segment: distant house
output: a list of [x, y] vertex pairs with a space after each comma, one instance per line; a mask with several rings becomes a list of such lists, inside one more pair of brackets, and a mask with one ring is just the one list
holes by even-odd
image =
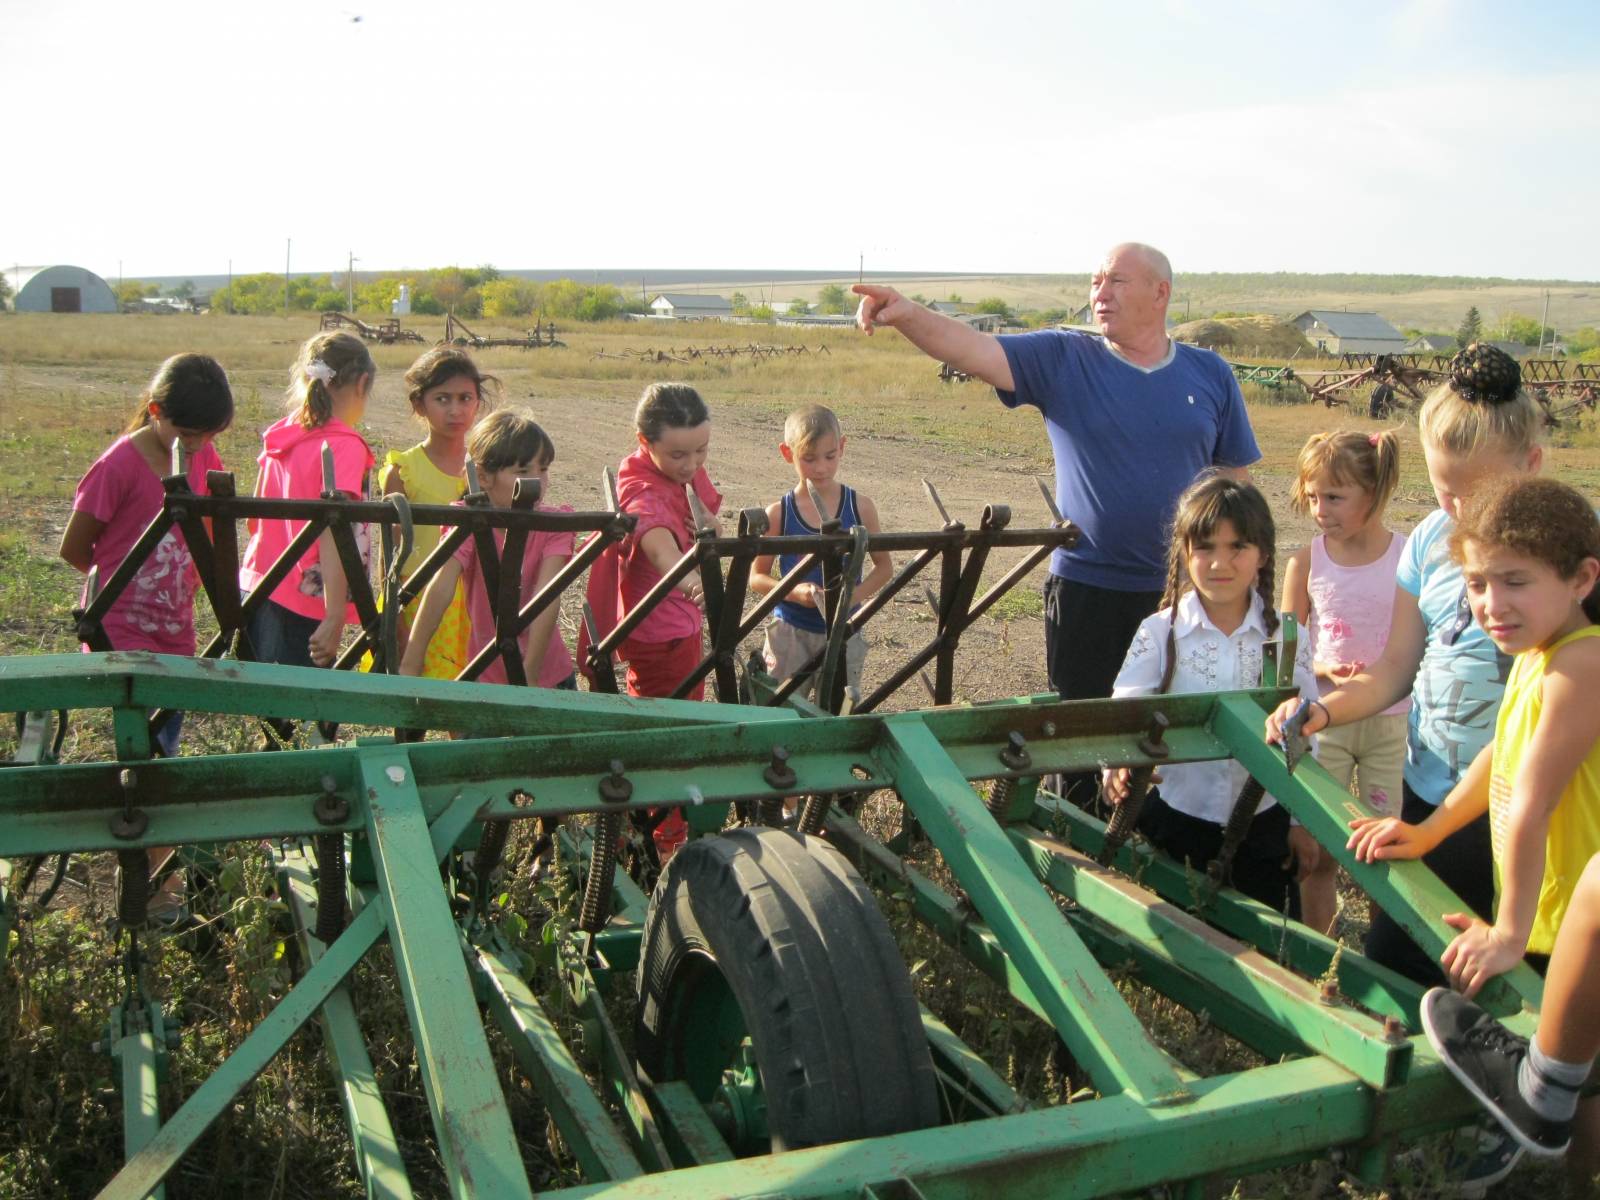
[[930, 301], [927, 306], [932, 310], [945, 315], [958, 316], [972, 312], [973, 305], [965, 302], [951, 301]]
[[808, 302], [800, 300], [792, 301], [772, 301], [769, 306], [774, 315], [791, 315], [800, 316], [808, 314], [811, 310], [811, 306]]
[[1537, 348], [1513, 341], [1492, 341], [1488, 343], [1518, 361], [1537, 356]]
[[1420, 334], [1407, 342], [1403, 348], [1403, 353], [1414, 354], [1431, 354], [1442, 355], [1455, 353], [1458, 347], [1455, 339], [1449, 335], [1437, 334]]
[[20, 267], [2, 272], [12, 291], [10, 307], [17, 312], [92, 313], [114, 313], [119, 310], [116, 296], [104, 279], [84, 268], [64, 265]]
[[1405, 336], [1377, 313], [1337, 310], [1307, 310], [1290, 321], [1318, 350], [1332, 354], [1357, 353], [1401, 353], [1407, 342]]
[[660, 293], [649, 304], [655, 317], [680, 320], [709, 319], [719, 320], [731, 317], [733, 313], [731, 302], [724, 297], [704, 294]]

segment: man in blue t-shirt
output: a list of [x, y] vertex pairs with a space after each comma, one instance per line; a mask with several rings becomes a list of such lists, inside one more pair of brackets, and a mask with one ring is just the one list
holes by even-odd
[[1077, 548], [1055, 552], [1046, 586], [1046, 651], [1050, 686], [1066, 699], [1108, 697], [1126, 650], [1142, 619], [1156, 610], [1164, 583], [1168, 529], [1177, 497], [1201, 472], [1214, 466], [1241, 480], [1260, 455], [1236, 381], [1228, 365], [1214, 353], [1171, 341], [1165, 330], [1173, 277], [1166, 256], [1148, 245], [1129, 243], [1114, 247], [1092, 277], [1091, 302], [1101, 337], [1056, 329], [1011, 336], [987, 335], [879, 285], [859, 285], [858, 325], [869, 334], [878, 326], [894, 327], [927, 354], [994, 386], [1006, 406], [1031, 405], [1041, 410], [1055, 458], [1057, 507], [1083, 531]]

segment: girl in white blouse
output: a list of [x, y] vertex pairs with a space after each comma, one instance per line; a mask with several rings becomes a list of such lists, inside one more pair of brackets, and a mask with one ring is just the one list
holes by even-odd
[[[1159, 612], [1145, 619], [1133, 640], [1115, 684], [1115, 697], [1250, 689], [1262, 686], [1263, 646], [1277, 635], [1278, 619], [1273, 607], [1275, 530], [1270, 508], [1257, 488], [1220, 475], [1207, 474], [1179, 498], [1168, 557], [1167, 581]], [[1165, 767], [1143, 804], [1137, 829], [1158, 849], [1202, 872], [1220, 850], [1223, 828], [1248, 773], [1237, 762], [1227, 759]], [[1232, 864], [1232, 886], [1276, 910], [1298, 919], [1300, 904], [1297, 880], [1317, 863], [1321, 848], [1269, 795], [1263, 799]], [[1300, 638], [1293, 675], [1303, 697], [1317, 697], [1308, 639]], [[1112, 804], [1128, 798], [1128, 768], [1104, 771], [1102, 788]]]

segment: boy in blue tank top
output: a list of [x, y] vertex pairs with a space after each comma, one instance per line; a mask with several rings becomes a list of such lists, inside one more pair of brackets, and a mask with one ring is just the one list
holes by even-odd
[[[777, 535], [815, 534], [826, 520], [837, 519], [844, 530], [861, 524], [871, 535], [881, 531], [874, 502], [837, 478], [846, 443], [836, 413], [822, 405], [811, 405], [792, 412], [786, 419], [780, 450], [785, 461], [796, 469], [796, 487], [766, 509], [770, 528]], [[827, 644], [822, 605], [824, 595], [821, 567], [817, 566], [789, 593], [767, 625], [763, 653], [768, 672], [781, 680], [799, 670]], [[760, 596], [773, 591], [779, 579], [798, 564], [801, 555], [765, 556], [756, 558], [748, 586]], [[871, 553], [871, 570], [852, 588], [852, 606], [858, 606], [890, 580], [893, 568], [890, 554], [884, 550]], [[861, 674], [867, 646], [859, 631], [845, 643], [846, 692], [853, 707], [861, 698]], [[808, 483], [814, 488], [826, 512], [819, 514], [807, 490]], [[814, 675], [800, 694], [812, 694], [816, 681]]]

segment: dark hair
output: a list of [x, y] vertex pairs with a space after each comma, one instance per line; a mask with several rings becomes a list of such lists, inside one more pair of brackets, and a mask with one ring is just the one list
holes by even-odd
[[672, 383], [655, 383], [646, 388], [637, 406], [635, 417], [637, 429], [650, 442], [658, 441], [665, 430], [671, 428], [694, 428], [710, 420], [709, 410], [697, 391], [689, 385]]
[[493, 413], [474, 426], [468, 436], [467, 452], [479, 470], [486, 473], [498, 471], [527, 462], [549, 464], [555, 460], [555, 450], [552, 439], [527, 413], [514, 410], [501, 410]]
[[1268, 503], [1256, 487], [1207, 471], [1178, 498], [1172, 525], [1166, 584], [1159, 606], [1163, 609], [1173, 606], [1194, 585], [1187, 572], [1186, 559], [1191, 542], [1212, 536], [1222, 520], [1230, 522], [1241, 539], [1263, 552], [1257, 575], [1257, 591], [1263, 602], [1263, 619], [1269, 636], [1277, 632], [1278, 618], [1274, 605], [1275, 555], [1275, 526]]
[[409, 367], [404, 376], [408, 397], [414, 411], [419, 410], [424, 393], [455, 378], [464, 377], [472, 380], [478, 391], [481, 411], [493, 407], [493, 398], [485, 395], [484, 383], [491, 383], [498, 394], [500, 382], [497, 377], [482, 372], [467, 352], [452, 345], [443, 345], [425, 352]]
[[153, 421], [150, 409], [152, 404], [159, 407], [161, 416], [182, 429], [216, 434], [230, 427], [234, 416], [234, 403], [230, 385], [224, 369], [210, 356], [192, 353], [173, 355], [162, 363], [142, 393], [125, 431], [131, 433]]
[[1430, 392], [1419, 413], [1419, 430], [1425, 448], [1464, 457], [1494, 449], [1512, 455], [1522, 455], [1537, 445], [1543, 421], [1539, 407], [1522, 384], [1520, 366], [1506, 353], [1487, 343], [1473, 343], [1452, 358], [1449, 379]]
[[[1588, 500], [1578, 490], [1555, 480], [1526, 476], [1504, 476], [1485, 483], [1464, 505], [1449, 542], [1452, 558], [1462, 563], [1467, 542], [1487, 548], [1503, 548], [1550, 566], [1563, 580], [1575, 578], [1585, 558], [1600, 560], [1600, 521]], [[1600, 624], [1600, 586], [1596, 586], [1582, 602], [1590, 622]]]
[[[291, 371], [291, 380], [287, 393], [289, 408], [301, 425], [308, 429], [315, 429], [327, 423], [333, 416], [332, 388], [353, 385], [363, 376], [375, 376], [376, 368], [370, 353], [364, 343], [354, 335], [343, 332], [322, 332], [306, 340]], [[332, 372], [330, 379], [318, 378], [322, 367]]]

